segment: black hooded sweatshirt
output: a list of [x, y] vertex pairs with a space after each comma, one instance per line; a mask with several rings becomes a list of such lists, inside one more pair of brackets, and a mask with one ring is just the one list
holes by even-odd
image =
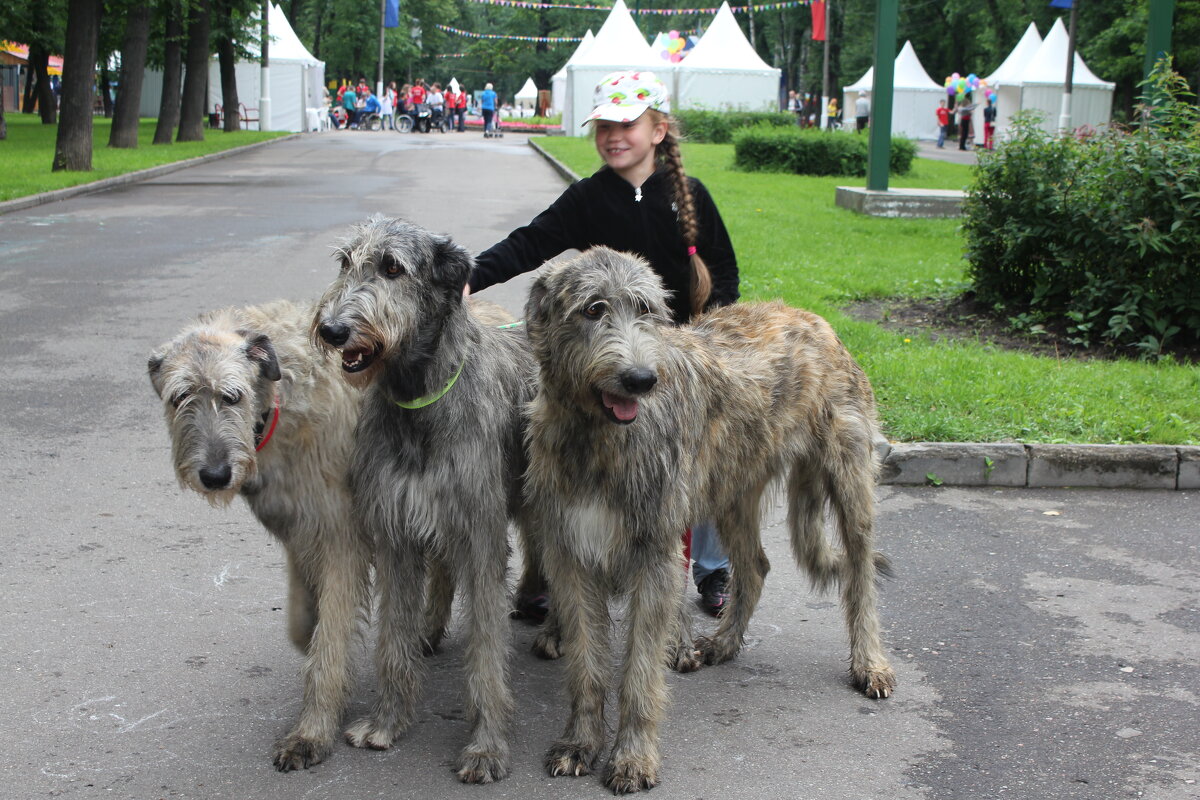
[[[569, 249], [583, 250], [600, 245], [643, 256], [662, 279], [669, 293], [672, 315], [677, 324], [686, 322], [690, 316], [689, 285], [691, 270], [687, 249], [679, 230], [670, 175], [661, 167], [637, 189], [607, 166], [570, 186], [553, 204], [526, 225], [513, 231], [508, 237], [479, 255], [469, 281], [472, 293], [524, 273]], [[713, 287], [707, 308], [731, 304], [739, 298], [737, 265], [732, 245], [715, 203], [701, 182], [689, 177], [699, 228], [697, 250], [710, 270]]]

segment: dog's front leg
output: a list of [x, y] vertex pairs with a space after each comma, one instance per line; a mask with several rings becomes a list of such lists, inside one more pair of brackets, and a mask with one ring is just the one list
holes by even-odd
[[657, 784], [661, 759], [658, 740], [659, 725], [665, 714], [668, 698], [662, 652], [676, 632], [677, 612], [683, 576], [674, 559], [657, 559], [650, 554], [633, 577], [630, 587], [629, 624], [626, 655], [619, 694], [619, 720], [616, 738], [605, 776], [605, 784], [615, 793], [629, 793], [651, 788]]
[[592, 772], [605, 742], [604, 704], [610, 669], [610, 623], [607, 606], [608, 590], [581, 564], [568, 554], [553, 551], [546, 553], [546, 567], [559, 627], [566, 650], [566, 670], [571, 707], [567, 724], [561, 737], [545, 755], [545, 767], [551, 776], [582, 776]]
[[297, 726], [276, 745], [274, 765], [283, 772], [309, 767], [321, 762], [330, 752], [349, 690], [351, 653], [360, 612], [365, 607], [369, 589], [370, 548], [367, 543], [343, 531], [324, 531], [319, 535], [330, 545], [321, 555], [322, 562], [316, 565], [318, 610], [313, 620], [319, 619], [307, 648], [307, 655], [302, 671], [304, 686], [304, 704]]
[[424, 665], [421, 655], [421, 629], [425, 596], [427, 566], [425, 554], [401, 532], [380, 536], [377, 542], [376, 565], [376, 583], [379, 596], [378, 629], [376, 660], [378, 696], [370, 715], [355, 722], [346, 731], [346, 740], [355, 747], [387, 750], [396, 738], [410, 723]]

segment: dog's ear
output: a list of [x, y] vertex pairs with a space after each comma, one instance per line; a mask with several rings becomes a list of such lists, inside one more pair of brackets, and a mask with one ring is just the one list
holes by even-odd
[[447, 236], [434, 236], [434, 258], [433, 281], [439, 288], [458, 293], [459, 298], [474, 266], [474, 259], [466, 249], [455, 243]]
[[279, 381], [282, 377], [280, 368], [275, 350], [267, 334], [245, 332], [241, 332], [246, 338], [245, 352], [248, 359], [259, 365], [261, 375], [271, 381]]
[[536, 278], [530, 290], [525, 307], [525, 316], [527, 328], [531, 337], [543, 329], [549, 312], [549, 289], [547, 277], [543, 274]]
[[162, 373], [162, 369], [167, 353], [166, 348], [161, 348], [154, 351], [150, 356], [148, 362], [148, 373], [154, 390], [161, 400], [164, 380]]

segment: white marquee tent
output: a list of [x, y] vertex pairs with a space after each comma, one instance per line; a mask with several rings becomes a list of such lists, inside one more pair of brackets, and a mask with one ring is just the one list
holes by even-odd
[[[938, 134], [936, 112], [939, 100], [947, 97], [944, 87], [933, 81], [923, 67], [910, 42], [906, 41], [894, 63], [892, 123], [892, 134], [918, 139], [936, 139]], [[857, 82], [843, 88], [843, 119], [852, 120], [854, 116], [854, 105], [860, 92], [873, 93], [874, 71], [873, 65]]]
[[551, 77], [551, 111], [555, 114], [562, 114], [566, 88], [567, 64], [574, 63], [576, 59], [590, 47], [595, 38], [593, 31], [589, 28], [573, 53], [564, 66]]
[[1030, 22], [1021, 39], [1008, 56], [996, 70], [985, 78], [989, 87], [997, 91], [997, 118], [996, 123], [998, 132], [1011, 126], [1011, 118], [1019, 109], [1019, 94], [1012, 94], [1006, 99], [1011, 102], [1001, 102], [999, 88], [1019, 85], [1022, 74], [1041, 46], [1043, 40], [1034, 22]]
[[670, 66], [664, 67], [640, 32], [623, 0], [616, 0], [608, 17], [585, 52], [580, 47], [565, 66], [565, 73], [562, 110], [564, 131], [567, 135], [582, 136], [588, 132], [582, 126], [584, 120], [591, 111], [594, 88], [599, 81], [611, 72], [624, 69], [642, 69], [651, 70], [670, 85]]
[[[1041, 127], [1051, 134], [1058, 130], [1065, 85], [1068, 45], [1068, 32], [1059, 18], [1034, 53], [1021, 62], [1009, 57], [993, 75], [997, 86], [997, 137], [1001, 137], [1010, 125], [1013, 114], [1021, 110], [1038, 110], [1045, 116]], [[1073, 64], [1071, 127], [1106, 125], [1111, 119], [1114, 84], [1099, 79], [1087, 66], [1076, 51]], [[1000, 74], [1011, 60], [1015, 69], [1010, 73]], [[993, 83], [992, 76], [988, 77], [989, 86]]]
[[772, 67], [762, 60], [746, 38], [731, 11], [727, 2], [723, 2], [716, 15], [696, 45], [675, 68], [674, 108], [703, 108], [715, 110], [779, 110], [780, 70]]
[[514, 96], [515, 105], [524, 108], [534, 108], [537, 102], [538, 90], [532, 78], [528, 76], [527, 80], [521, 88]]
[[[315, 59], [297, 37], [279, 6], [271, 4], [268, 21], [271, 40], [268, 51], [271, 110], [271, 117], [266, 126], [269, 130], [300, 131], [309, 129], [305, 109], [323, 107], [324, 62]], [[246, 46], [254, 60], [240, 61], [235, 66], [239, 102], [248, 109], [259, 109], [261, 64], [257, 61], [259, 47], [255, 44]], [[161, 98], [162, 72], [148, 70], [143, 88], [140, 112], [141, 116], [158, 117]], [[206, 113], [222, 102], [219, 65], [215, 55], [210, 61]]]

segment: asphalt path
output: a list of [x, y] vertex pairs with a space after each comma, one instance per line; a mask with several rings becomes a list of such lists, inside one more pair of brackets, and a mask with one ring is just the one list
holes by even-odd
[[[0, 216], [0, 423], [5, 453], [0, 560], [4, 624], [0, 628], [1, 797], [160, 798], [600, 798], [607, 793], [595, 777], [549, 779], [539, 763], [567, 716], [561, 665], [530, 656], [531, 628], [514, 624], [511, 666], [518, 708], [512, 738], [512, 777], [488, 787], [458, 785], [449, 766], [467, 734], [461, 698], [463, 644], [459, 613], [444, 650], [432, 659], [416, 723], [392, 750], [381, 754], [338, 745], [327, 762], [304, 772], [281, 775], [270, 766], [272, 740], [287, 731], [300, 708], [299, 657], [285, 639], [283, 555], [241, 504], [217, 510], [175, 485], [162, 413], [144, 372], [147, 354], [197, 313], [217, 306], [314, 297], [336, 274], [330, 248], [355, 223], [374, 213], [405, 216], [479, 251], [531, 217], [562, 191], [561, 179], [515, 135], [488, 141], [477, 133], [436, 136], [336, 132], [302, 137], [122, 188]], [[778, 508], [762, 531], [773, 567], [744, 652], [732, 663], [669, 679], [674, 701], [662, 733], [664, 761], [657, 798], [1180, 798], [1200, 796], [1200, 555], [1196, 548], [1200, 494], [1185, 492], [880, 487], [879, 541], [898, 569], [881, 594], [886, 640], [900, 683], [893, 698], [874, 702], [852, 690], [846, 679], [848, 647], [836, 599], [812, 593], [791, 564]], [[351, 715], [363, 711], [373, 695], [369, 632], [359, 649]], [[528, 281], [515, 281], [487, 294], [519, 313]], [[699, 630], [713, 624], [696, 609]]]

